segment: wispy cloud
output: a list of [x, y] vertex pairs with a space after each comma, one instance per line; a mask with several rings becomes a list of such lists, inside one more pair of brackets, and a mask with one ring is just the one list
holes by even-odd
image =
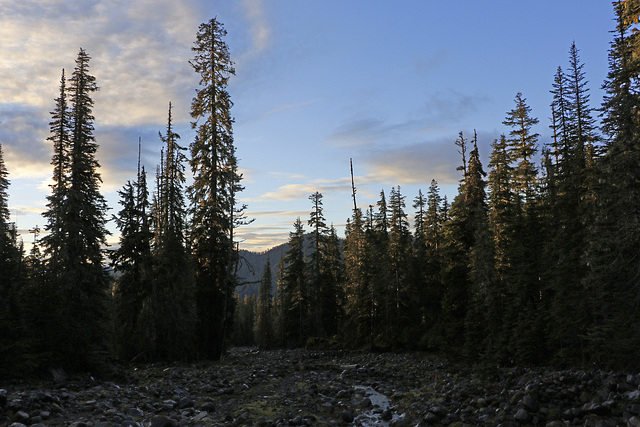
[[101, 172], [106, 179], [105, 188], [111, 189], [122, 185], [125, 173], [111, 175], [130, 165], [131, 150], [121, 150], [128, 143], [137, 144], [137, 135], [116, 135], [110, 129], [150, 126], [155, 136], [165, 120], [169, 101], [174, 101], [174, 123], [189, 123], [188, 108], [193, 88], [197, 86], [197, 77], [189, 65], [190, 50], [200, 19], [192, 4], [167, 0], [97, 0], [85, 1], [53, 0], [44, 3], [36, 0], [25, 0], [0, 10], [0, 95], [3, 105], [0, 114], [0, 137], [5, 148], [7, 164], [13, 177], [41, 178], [50, 174], [51, 145], [46, 142], [51, 111], [58, 93], [61, 68], [70, 78], [78, 48], [83, 47], [92, 58], [89, 71], [95, 75], [101, 90], [94, 95], [95, 134], [100, 148], [98, 155], [103, 168]]
[[246, 63], [259, 56], [266, 51], [270, 44], [271, 38], [271, 30], [268, 21], [263, 0], [243, 0], [242, 4], [242, 8], [248, 22], [250, 28], [251, 42], [247, 49], [242, 52], [234, 61], [239, 68], [243, 67]]
[[317, 191], [324, 195], [337, 192], [346, 192], [350, 191], [350, 178], [343, 178], [336, 180], [329, 180], [319, 179], [304, 183], [288, 184], [280, 187], [273, 191], [268, 192], [253, 200], [255, 201], [287, 201], [303, 199], [307, 197], [311, 194]]

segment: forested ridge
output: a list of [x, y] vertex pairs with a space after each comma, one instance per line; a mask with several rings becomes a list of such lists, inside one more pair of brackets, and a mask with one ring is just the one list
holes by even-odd
[[[601, 103], [591, 100], [577, 46], [569, 46], [568, 60], [551, 78], [552, 103], [548, 112], [533, 113], [522, 93], [517, 93], [502, 123], [504, 134], [492, 142], [489, 163], [482, 165], [477, 134], [452, 136], [451, 148], [460, 154], [458, 194], [450, 201], [442, 195], [435, 179], [409, 202], [398, 185], [374, 201], [357, 200], [357, 181], [352, 189], [354, 206], [343, 239], [324, 217], [322, 193], [311, 193], [309, 219], [296, 218], [283, 256], [269, 260], [260, 275], [258, 294], [238, 297], [237, 290], [247, 281], [238, 275], [241, 260], [236, 229], [249, 222], [237, 197], [243, 188], [233, 136], [232, 100], [226, 85], [235, 72], [226, 43], [224, 26], [214, 18], [199, 27], [190, 64], [201, 79], [190, 109], [196, 138], [183, 146], [172, 124], [172, 104], [168, 104], [167, 127], [158, 134], [163, 145], [152, 186], [142, 165], [120, 191], [120, 207], [111, 219], [99, 189], [101, 181], [93, 134], [92, 95], [99, 87], [89, 70], [90, 55], [81, 48], [70, 77], [62, 70], [59, 95], [54, 101], [50, 125], [53, 179], [47, 202], [45, 234], [26, 255], [8, 215], [9, 175], [0, 150], [0, 376], [26, 375], [53, 367], [75, 370], [107, 371], [112, 357], [128, 362], [218, 359], [229, 344], [256, 344], [262, 348], [310, 346], [380, 350], [429, 350], [482, 366], [535, 365], [638, 367], [637, 349], [640, 343], [640, 68], [639, 1], [613, 1], [617, 20], [609, 52], [609, 68]], [[113, 218], [121, 234], [119, 247], [105, 251], [106, 223]], [[552, 138], [541, 141], [538, 114], [548, 114]]]

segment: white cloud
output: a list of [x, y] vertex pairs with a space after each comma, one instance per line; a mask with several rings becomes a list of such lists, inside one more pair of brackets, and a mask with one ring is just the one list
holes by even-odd
[[246, 63], [262, 54], [269, 47], [271, 39], [271, 31], [265, 11], [264, 0], [243, 0], [242, 7], [249, 24], [251, 37], [251, 43], [249, 47], [235, 59], [237, 66], [241, 67]]
[[287, 201], [304, 199], [310, 197], [308, 196], [317, 191], [324, 195], [337, 192], [349, 192], [351, 184], [350, 178], [342, 178], [337, 180], [329, 180], [321, 179], [313, 180], [307, 183], [288, 184], [280, 187], [273, 191], [268, 192], [253, 200], [255, 201]]

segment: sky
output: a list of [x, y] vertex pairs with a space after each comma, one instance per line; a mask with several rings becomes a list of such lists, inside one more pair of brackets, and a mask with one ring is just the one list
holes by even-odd
[[[173, 122], [184, 147], [194, 140], [189, 109], [200, 78], [189, 64], [199, 25], [215, 17], [228, 30], [226, 40], [236, 72], [227, 86], [233, 103], [235, 143], [245, 190], [238, 195], [253, 223], [236, 231], [243, 249], [261, 251], [286, 241], [297, 216], [306, 224], [311, 208], [310, 194], [322, 192], [325, 219], [342, 235], [352, 207], [349, 161], [353, 160], [358, 205], [365, 208], [399, 185], [410, 215], [419, 189], [426, 194], [432, 179], [437, 180], [443, 194], [453, 199], [458, 185], [460, 157], [454, 144], [460, 131], [470, 139], [475, 129], [485, 170], [492, 141], [510, 130], [501, 124], [520, 91], [540, 123], [533, 130], [540, 134], [540, 145], [549, 142], [550, 92], [557, 67], [568, 68], [568, 51], [575, 41], [590, 89], [592, 108], [602, 103], [602, 85], [608, 70], [608, 51], [614, 26], [613, 8], [608, 0], [233, 0], [0, 0], [0, 141], [9, 175], [9, 209], [27, 246], [34, 240], [28, 229], [47, 223], [43, 215], [52, 174], [49, 125], [63, 67], [70, 76], [80, 47], [92, 57], [89, 68], [101, 90], [93, 95], [96, 137], [103, 193], [110, 207], [109, 217], [119, 210], [117, 189], [135, 178], [139, 137], [142, 142], [142, 160], [152, 181], [161, 154], [158, 133], [165, 131], [169, 101], [173, 106]], [[111, 221], [109, 242], [117, 245], [118, 233]]]

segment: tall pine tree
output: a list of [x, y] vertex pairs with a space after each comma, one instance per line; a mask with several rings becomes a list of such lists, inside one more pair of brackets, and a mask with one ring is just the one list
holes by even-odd
[[201, 356], [216, 359], [222, 355], [233, 316], [234, 277], [237, 255], [233, 236], [237, 221], [236, 193], [241, 190], [232, 130], [233, 120], [230, 114], [232, 102], [226, 88], [230, 77], [235, 73], [225, 41], [226, 31], [221, 23], [213, 19], [199, 26], [196, 41], [192, 49], [196, 55], [190, 63], [200, 76], [200, 86], [192, 102], [191, 115], [194, 120], [192, 126], [198, 131], [195, 140], [191, 145], [191, 164], [194, 180], [190, 188], [190, 196], [193, 208], [190, 235], [194, 258], [197, 311], [197, 333]]
[[[99, 164], [95, 156], [98, 146], [93, 135], [92, 93], [98, 90], [95, 77], [89, 74], [89, 55], [80, 48], [75, 68], [66, 91], [70, 96], [68, 151], [65, 153], [63, 134], [54, 138], [54, 182], [61, 188], [54, 187], [49, 210], [45, 213], [52, 236], [45, 241], [46, 251], [49, 255], [48, 276], [64, 304], [60, 309], [58, 318], [60, 335], [54, 350], [58, 358], [57, 362], [76, 369], [95, 368], [100, 364], [105, 347], [106, 301], [109, 279], [103, 264], [102, 246], [106, 244], [106, 202], [100, 192], [101, 179], [98, 170]], [[54, 116], [64, 117], [63, 100], [59, 98]], [[68, 163], [55, 157], [64, 152], [68, 158]], [[52, 125], [52, 129], [64, 129], [61, 125]], [[63, 188], [64, 194], [59, 198], [57, 192]], [[54, 229], [57, 223], [61, 229]]]

